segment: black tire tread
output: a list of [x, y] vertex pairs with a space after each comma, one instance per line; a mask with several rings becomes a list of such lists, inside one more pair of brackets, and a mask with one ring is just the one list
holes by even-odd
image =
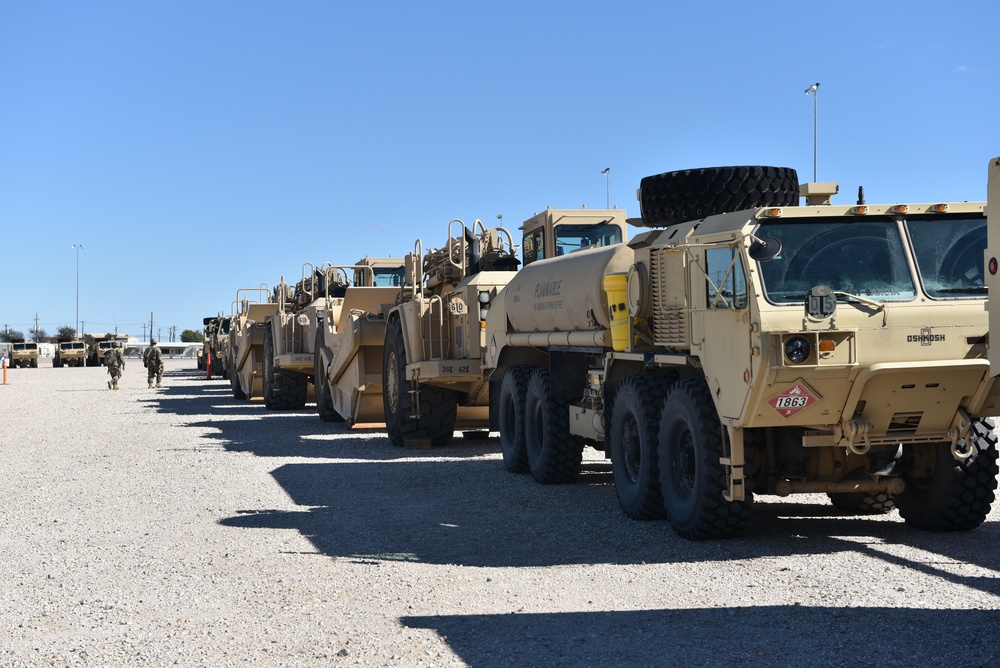
[[[569, 400], [553, 397], [550, 391], [549, 370], [541, 367], [534, 370], [529, 381], [526, 393], [525, 425], [526, 431], [525, 438], [530, 471], [536, 482], [543, 484], [564, 484], [574, 481], [580, 473], [582, 466], [583, 441], [569, 433]], [[535, 400], [541, 403], [541, 433], [533, 433], [532, 407]]]
[[[642, 374], [626, 379], [616, 391], [610, 429], [608, 433], [608, 444], [616, 493], [622, 509], [629, 518], [640, 520], [663, 519], [666, 514], [660, 487], [657, 443], [658, 439], [660, 408], [669, 384], [668, 379], [656, 374]], [[639, 480], [633, 480], [626, 465], [623, 439], [626, 420], [635, 420], [641, 441], [645, 442], [645, 447], [640, 446], [640, 457], [649, 459], [639, 462]]]
[[644, 177], [640, 183], [640, 206], [643, 223], [652, 227], [667, 226], [719, 214], [765, 206], [797, 206], [799, 198], [799, 186], [797, 172], [790, 168], [766, 166], [732, 166], [675, 171]]

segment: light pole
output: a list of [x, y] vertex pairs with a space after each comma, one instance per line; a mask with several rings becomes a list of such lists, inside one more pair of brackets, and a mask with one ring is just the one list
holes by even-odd
[[606, 181], [607, 203], [606, 208], [610, 210], [610, 167], [606, 167], [601, 173], [601, 174], [606, 176]]
[[503, 214], [499, 214], [495, 217], [497, 218], [499, 222], [499, 226], [502, 227], [503, 223]]
[[76, 330], [75, 334], [79, 339], [79, 330], [80, 326], [79, 319], [79, 250], [84, 248], [84, 245], [80, 244], [75, 244], [70, 247], [76, 250]]
[[820, 83], [818, 82], [813, 84], [805, 90], [805, 94], [809, 95], [811, 93], [813, 94], [814, 108], [814, 174], [813, 181], [817, 182], [817, 161], [818, 139], [818, 90]]

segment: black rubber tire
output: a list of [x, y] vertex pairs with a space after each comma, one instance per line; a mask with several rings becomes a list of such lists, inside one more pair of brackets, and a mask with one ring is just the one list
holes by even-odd
[[265, 331], [263, 350], [263, 387], [264, 401], [266, 408], [273, 410], [298, 410], [304, 408], [308, 394], [308, 375], [280, 370], [274, 367], [274, 337], [272, 327], [268, 326]]
[[30, 364], [30, 368], [38, 368], [38, 360], [39, 359], [36, 358], [32, 359]]
[[235, 399], [240, 400], [246, 400], [247, 396], [243, 391], [239, 379], [239, 375], [235, 367], [235, 339], [231, 338], [229, 365], [230, 373], [229, 378], [232, 391]]
[[529, 469], [534, 479], [541, 484], [562, 484], [572, 482], [580, 473], [582, 462], [583, 441], [569, 433], [568, 401], [553, 397], [550, 391], [549, 369], [545, 368], [536, 368], [531, 375], [526, 389], [524, 418], [525, 438]]
[[525, 441], [525, 430], [524, 421], [525, 401], [528, 383], [534, 367], [526, 365], [517, 365], [506, 369], [500, 388], [498, 409], [499, 417], [499, 429], [504, 468], [513, 473], [529, 473], [528, 455]]
[[959, 461], [952, 457], [949, 443], [930, 444], [926, 453], [934, 462], [931, 474], [921, 478], [905, 475], [906, 487], [903, 493], [894, 496], [896, 505], [906, 523], [918, 528], [931, 531], [966, 531], [978, 527], [987, 517], [997, 489], [997, 437], [993, 430], [993, 420], [980, 419], [973, 422], [970, 435], [973, 453], [967, 460]]
[[454, 434], [457, 417], [457, 397], [453, 391], [424, 384], [418, 387], [420, 411], [420, 417], [414, 418], [414, 395], [409, 392], [410, 384], [406, 376], [407, 357], [400, 318], [392, 318], [387, 326], [383, 354], [383, 403], [388, 435], [393, 445], [403, 447], [407, 441], [429, 441], [433, 447], [446, 445]]
[[660, 519], [667, 516], [660, 488], [658, 456], [658, 436], [660, 408], [670, 382], [666, 378], [652, 374], [643, 374], [627, 378], [616, 392], [610, 429], [607, 438], [616, 493], [622, 509], [629, 518], [640, 520]]
[[680, 380], [671, 388], [663, 402], [658, 435], [661, 491], [668, 516], [676, 532], [686, 539], [720, 538], [735, 535], [746, 525], [750, 516], [752, 493], [748, 490], [744, 501], [727, 501], [723, 495], [728, 489], [727, 470], [720, 460], [726, 453], [723, 428], [716, 413], [709, 388], [703, 378], [693, 377]]
[[219, 356], [213, 354], [211, 362], [211, 369], [213, 377], [224, 378], [225, 376], [223, 365], [221, 360]]
[[886, 514], [895, 509], [895, 504], [892, 496], [887, 493], [854, 492], [850, 493], [829, 493], [828, 497], [834, 507], [845, 514], [860, 515], [875, 515]]
[[320, 328], [326, 326], [320, 321], [317, 328], [314, 350], [314, 382], [317, 411], [321, 420], [325, 422], [344, 422], [344, 418], [334, 409], [331, 395], [327, 386], [327, 379], [326, 366], [321, 352], [325, 344], [323, 332]]
[[646, 177], [640, 181], [640, 207], [643, 224], [652, 227], [667, 226], [719, 214], [766, 206], [797, 206], [799, 199], [799, 184], [796, 170], [790, 168], [763, 166], [734, 166], [673, 171]]

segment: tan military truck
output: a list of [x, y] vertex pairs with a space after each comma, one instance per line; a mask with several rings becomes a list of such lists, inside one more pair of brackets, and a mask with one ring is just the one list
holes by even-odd
[[23, 340], [10, 341], [9, 356], [9, 366], [12, 368], [38, 368], [39, 348], [36, 342], [23, 341]]
[[983, 259], [987, 228], [983, 202], [892, 203], [831, 205], [837, 184], [803, 184], [806, 206], [798, 206], [799, 188], [795, 170], [769, 167], [733, 167], [670, 172], [643, 179], [638, 192], [643, 217], [629, 222], [651, 229], [616, 247], [587, 250], [525, 266], [493, 302], [487, 321], [488, 353], [484, 361], [501, 387], [498, 410], [504, 463], [511, 471], [530, 471], [539, 482], [569, 482], [580, 471], [582, 447], [592, 445], [610, 457], [618, 501], [627, 515], [640, 519], [667, 517], [679, 535], [692, 539], [732, 535], [747, 523], [754, 494], [826, 493], [837, 507], [849, 512], [885, 512], [895, 506], [908, 524], [928, 530], [969, 530], [984, 521], [995, 495], [998, 451], [989, 416], [1000, 412], [1000, 392], [988, 373]]
[[88, 354], [87, 346], [85, 342], [80, 340], [68, 340], [62, 339], [57, 342], [53, 359], [53, 367], [59, 368], [64, 366], [81, 367], [85, 366]]
[[264, 284], [256, 288], [239, 288], [237, 292], [230, 323], [228, 359], [227, 368], [234, 397], [240, 400], [254, 400], [263, 398], [263, 346], [267, 319], [277, 313], [278, 305], [274, 300], [270, 289]]
[[302, 279], [293, 287], [289, 287], [283, 276], [274, 292], [278, 311], [268, 318], [265, 324], [262, 365], [263, 371], [263, 400], [266, 407], [273, 410], [299, 409], [314, 399], [313, 380], [314, 363], [313, 348], [315, 340], [316, 320], [315, 316], [316, 306], [324, 288], [325, 271], [316, 269], [310, 262], [302, 267]]
[[118, 348], [123, 350], [128, 340], [127, 335], [120, 335], [108, 334], [99, 339], [92, 342], [88, 348], [87, 364], [90, 366], [103, 366], [106, 353], [111, 349]]
[[[396, 445], [412, 444], [437, 445], [448, 443], [457, 428], [471, 434], [490, 428], [490, 386], [481, 366], [486, 349], [485, 326], [494, 298], [516, 273], [519, 263], [510, 233], [504, 228], [487, 229], [478, 219], [469, 230], [459, 219], [449, 222], [447, 245], [424, 253], [420, 241], [406, 258], [407, 287], [402, 290], [398, 304], [388, 313], [385, 334], [383, 373], [383, 403], [389, 439]], [[522, 229], [524, 234], [523, 249], [526, 262], [570, 252], [575, 249], [621, 242], [625, 234], [625, 212], [617, 210], [547, 210], [526, 223]]]
[[300, 314], [306, 326], [315, 325], [314, 360], [313, 378], [315, 385], [317, 412], [324, 421], [345, 422], [348, 427], [358, 424], [384, 422], [382, 399], [382, 365], [385, 324], [385, 314], [394, 303], [404, 282], [404, 267], [402, 258], [364, 257], [354, 265], [342, 266], [324, 265], [322, 272], [324, 279], [320, 297]]

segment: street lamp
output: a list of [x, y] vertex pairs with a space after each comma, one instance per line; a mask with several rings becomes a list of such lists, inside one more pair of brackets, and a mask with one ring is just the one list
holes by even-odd
[[606, 167], [601, 173], [601, 174], [606, 176], [607, 207], [605, 208], [610, 209], [610, 167]]
[[813, 84], [805, 90], [805, 94], [809, 95], [811, 93], [813, 94], [814, 108], [814, 174], [813, 181], [817, 182], [817, 166], [818, 122], [818, 90], [820, 83], [818, 82]]
[[79, 339], [79, 330], [80, 326], [79, 319], [79, 250], [84, 248], [84, 245], [80, 244], [75, 244], [70, 247], [76, 250], [76, 330], [75, 334]]
[[499, 226], [502, 227], [503, 223], [503, 214], [497, 214], [496, 218], [497, 218], [499, 222]]

